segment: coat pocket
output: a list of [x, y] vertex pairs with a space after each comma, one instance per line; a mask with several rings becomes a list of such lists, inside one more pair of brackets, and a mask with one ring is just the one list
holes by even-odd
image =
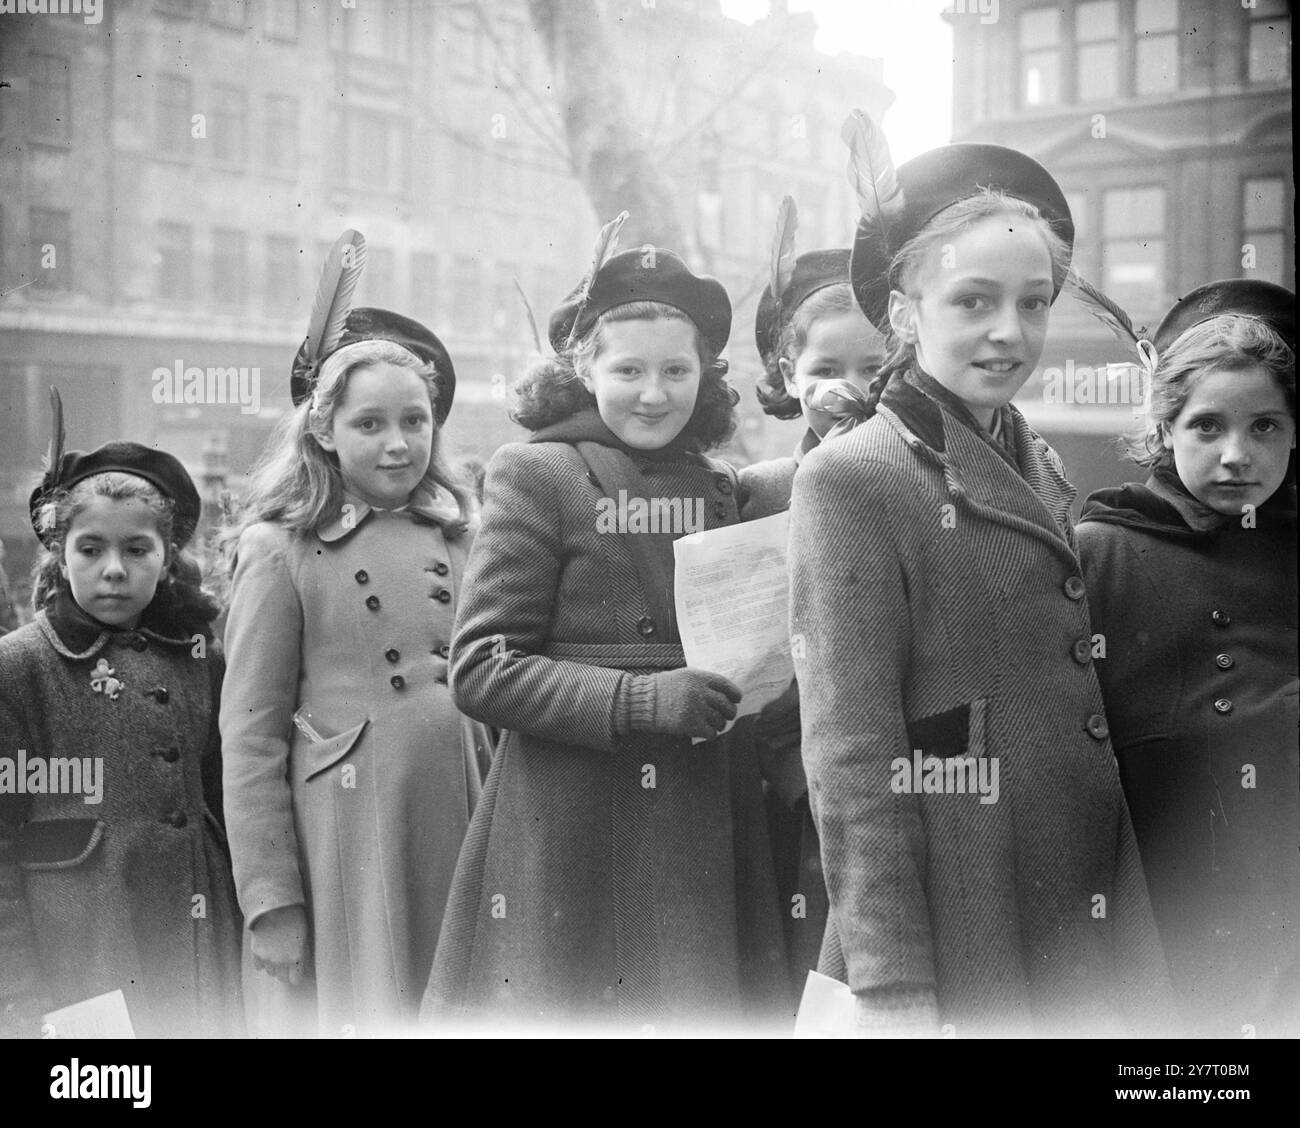
[[910, 751], [921, 753], [922, 758], [984, 757], [987, 750], [986, 725], [988, 699], [981, 698], [946, 711], [908, 723], [907, 730]]
[[369, 724], [368, 717], [358, 725], [326, 740], [311, 744], [307, 750], [308, 761], [310, 766], [305, 778], [308, 782], [323, 773], [339, 762], [350, 753]]
[[17, 834], [16, 857], [22, 870], [37, 871], [68, 869], [83, 864], [99, 846], [105, 831], [105, 824], [99, 819], [55, 819], [30, 822], [23, 825]]

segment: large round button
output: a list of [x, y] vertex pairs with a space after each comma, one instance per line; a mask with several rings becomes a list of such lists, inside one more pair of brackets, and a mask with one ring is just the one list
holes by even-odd
[[372, 595], [365, 600], [366, 606], [373, 611], [378, 610], [381, 606], [379, 598], [376, 596]]
[[1227, 612], [1217, 609], [1212, 612], [1211, 619], [1217, 626], [1226, 627], [1231, 623], [1231, 617]]
[[1081, 577], [1073, 575], [1065, 580], [1063, 587], [1064, 592], [1069, 599], [1077, 601], [1083, 598], [1085, 594], [1085, 586]]
[[167, 704], [169, 700], [169, 692], [166, 687], [159, 686], [148, 692], [160, 704]]
[[180, 752], [177, 747], [173, 746], [167, 748], [162, 754], [162, 759], [168, 763], [173, 763], [177, 762], [180, 756]]
[[390, 679], [390, 684], [396, 689], [402, 689], [406, 684], [403, 676], [399, 674], [400, 675], [393, 675]]
[[730, 478], [724, 474], [718, 474], [715, 478], [716, 486], [719, 492], [728, 495], [734, 492]]
[[357, 583], [364, 584], [369, 581], [368, 573], [364, 570], [358, 570], [354, 577]]
[[1235, 665], [1235, 661], [1231, 655], [1226, 653], [1219, 653], [1215, 659], [1216, 665], [1221, 669], [1230, 669]]
[[395, 663], [399, 661], [400, 657], [400, 653], [396, 648], [391, 648], [385, 651], [385, 657], [388, 662]]
[[137, 634], [130, 637], [129, 646], [138, 652], [142, 652], [148, 648], [148, 640], [142, 635]]
[[188, 821], [187, 814], [183, 811], [174, 811], [165, 816], [165, 821], [174, 828], [182, 828], [186, 826]]
[[714, 502], [713, 511], [716, 517], [720, 519], [725, 519], [728, 514], [728, 507], [726, 503], [722, 501]]
[[451, 598], [451, 593], [448, 589], [440, 588], [434, 593], [433, 598], [440, 602], [445, 604], [449, 602]]
[[1073, 643], [1071, 650], [1072, 656], [1076, 662], [1082, 665], [1086, 665], [1090, 659], [1092, 646], [1090, 639], [1084, 638], [1080, 638]]
[[1107, 738], [1109, 734], [1109, 727], [1104, 714], [1093, 714], [1088, 717], [1085, 723], [1085, 728], [1089, 735], [1099, 741]]
[[1216, 699], [1213, 706], [1216, 712], [1225, 715], [1233, 711], [1233, 705], [1230, 699], [1223, 698]]
[[439, 656], [445, 659], [449, 657], [450, 650], [449, 645], [446, 644], [439, 646], [436, 652]]
[[654, 620], [649, 616], [643, 616], [638, 620], [637, 627], [639, 633], [643, 636], [648, 637], [654, 635], [656, 631], [656, 626]]
[[441, 561], [436, 561], [433, 566], [432, 570], [436, 575], [443, 576], [448, 574], [449, 568], [445, 562]]

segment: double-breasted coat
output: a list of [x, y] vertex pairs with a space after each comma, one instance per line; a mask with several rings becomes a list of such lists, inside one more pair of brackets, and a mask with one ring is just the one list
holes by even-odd
[[[497, 452], [488, 468], [483, 523], [471, 556], [452, 653], [455, 699], [469, 714], [506, 730], [462, 853], [425, 1005], [426, 1016], [450, 1015], [507, 1028], [535, 1022], [555, 1028], [604, 1023], [623, 1029], [700, 1022], [724, 1025], [792, 1013], [757, 761], [751, 756], [732, 759], [722, 739], [693, 745], [685, 736], [616, 732], [616, 714], [631, 676], [683, 666], [682, 650], [669, 616], [653, 607], [672, 608], [671, 565], [665, 566], [669, 586], [648, 598], [626, 535], [601, 529], [597, 514], [606, 490], [574, 445], [582, 438], [607, 443], [613, 438], [590, 411]], [[736, 523], [734, 476], [699, 456], [651, 454], [629, 457], [649, 497], [699, 499], [706, 529]]]
[[[222, 830], [210, 804], [219, 807], [220, 755], [215, 699], [221, 683], [221, 651], [202, 628], [192, 630], [150, 606], [133, 631], [105, 627], [79, 609], [66, 588], [31, 623], [0, 639], [0, 910], [0, 1032], [40, 1036], [41, 1015], [121, 988], [135, 1034], [142, 1037], [239, 1035], [243, 1030], [239, 991], [239, 919]], [[80, 761], [75, 775], [67, 761]]]
[[414, 1021], [428, 975], [450, 881], [486, 763], [464, 740], [464, 722], [447, 687], [449, 644], [470, 534], [448, 539], [442, 529], [451, 512], [427, 498], [404, 511], [375, 511], [350, 496], [337, 517], [304, 536], [265, 522], [250, 527], [239, 538], [225, 638], [230, 665], [222, 711], [227, 821], [239, 900], [250, 926], [272, 908], [307, 906], [313, 974], [293, 989], [258, 970], [246, 972], [250, 1033], [337, 1036], [391, 1033]]
[[[809, 453], [796, 475], [791, 512], [791, 620], [803, 725], [803, 752], [832, 907], [822, 970], [842, 976], [867, 1001], [884, 990], [932, 991], [940, 1020], [958, 1033], [1122, 1033], [1169, 1016], [1168, 982], [1117, 770], [1095, 668], [1088, 604], [1067, 516], [1073, 493], [1057, 457], [1012, 406], [1002, 410], [1006, 446], [981, 429], [958, 399], [927, 375], [909, 371], [890, 380], [874, 418]], [[916, 769], [933, 758], [945, 772], [941, 778]]]
[[1159, 927], [1180, 1004], [1193, 1030], [1218, 1035], [1300, 1033], [1300, 750], [1297, 745], [1297, 563], [1294, 485], [1286, 485], [1250, 517], [1224, 517], [1195, 502], [1170, 470], [1161, 470], [1146, 482], [1100, 491], [1087, 500], [1077, 534], [1095, 629], [1106, 637], [1106, 658], [1097, 664], [1117, 755]]

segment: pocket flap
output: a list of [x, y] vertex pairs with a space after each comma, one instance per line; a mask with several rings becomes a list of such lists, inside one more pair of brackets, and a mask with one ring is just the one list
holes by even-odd
[[44, 870], [70, 868], [81, 864], [95, 851], [103, 837], [105, 825], [100, 819], [59, 819], [28, 822], [21, 827], [17, 835], [16, 854], [20, 866], [27, 870]]
[[983, 757], [986, 751], [985, 729], [985, 711], [986, 699], [978, 699], [973, 702], [906, 724], [910, 750], [920, 752], [924, 758]]
[[311, 767], [305, 778], [311, 780], [336, 764], [351, 751], [369, 723], [368, 717], [357, 726], [327, 740], [311, 745], [308, 751]]

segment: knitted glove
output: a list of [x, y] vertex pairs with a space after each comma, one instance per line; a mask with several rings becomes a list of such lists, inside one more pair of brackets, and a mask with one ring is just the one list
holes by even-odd
[[712, 738], [735, 716], [742, 693], [732, 682], [720, 675], [696, 668], [685, 668], [646, 675], [625, 674], [619, 684], [614, 702], [614, 727], [616, 733], [648, 732], [697, 737]]

